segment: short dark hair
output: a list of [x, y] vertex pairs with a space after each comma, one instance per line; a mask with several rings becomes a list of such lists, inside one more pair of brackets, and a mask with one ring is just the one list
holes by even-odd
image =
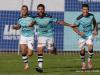
[[22, 5], [22, 9], [24, 6], [28, 11], [28, 6], [26, 5]]
[[85, 7], [87, 7], [89, 10], [89, 5], [87, 4], [82, 4], [82, 8]]
[[37, 10], [39, 7], [43, 7], [43, 9], [45, 9], [45, 5], [44, 4], [40, 4], [37, 6]]

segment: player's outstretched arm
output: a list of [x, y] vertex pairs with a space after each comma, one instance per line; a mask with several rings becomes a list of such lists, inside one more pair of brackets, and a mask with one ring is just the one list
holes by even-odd
[[76, 25], [67, 23], [68, 22], [64, 22], [62, 19], [61, 21], [57, 21], [57, 23], [64, 26], [68, 26], [72, 28], [77, 27]]
[[33, 27], [36, 23], [36, 21], [32, 21], [29, 25], [29, 27]]
[[58, 24], [66, 26], [70, 26], [70, 24], [63, 21], [64, 20], [61, 20], [57, 21]]
[[98, 34], [98, 26], [96, 22], [95, 17], [93, 20], [93, 34], [94, 36]]
[[78, 28], [77, 27], [76, 25], [74, 28], [74, 24], [72, 28], [73, 28], [73, 32], [74, 31], [80, 36], [84, 36], [84, 32], [80, 32]]
[[16, 30], [18, 30], [22, 27], [18, 24], [16, 26], [15, 24], [12, 28]]

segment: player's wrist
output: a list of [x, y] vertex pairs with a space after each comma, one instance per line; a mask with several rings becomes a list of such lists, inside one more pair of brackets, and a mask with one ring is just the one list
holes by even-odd
[[84, 32], [78, 32], [78, 35], [83, 36], [85, 35]]
[[16, 29], [16, 26], [12, 26], [12, 29]]

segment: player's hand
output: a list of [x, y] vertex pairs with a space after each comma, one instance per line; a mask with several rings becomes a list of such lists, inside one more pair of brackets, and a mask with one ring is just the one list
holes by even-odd
[[73, 27], [71, 28], [77, 27], [77, 26], [73, 24], [69, 24], [69, 27]]
[[84, 32], [80, 32], [78, 33], [80, 36], [84, 36], [85, 35]]
[[11, 28], [13, 29], [17, 29], [16, 30], [20, 29], [20, 26], [19, 25], [15, 25]]
[[29, 27], [33, 27], [36, 22], [34, 21], [32, 21], [29, 26]]
[[95, 30], [92, 32], [94, 36], [98, 35], [98, 32]]
[[57, 21], [57, 23], [63, 25], [64, 23], [64, 21]]

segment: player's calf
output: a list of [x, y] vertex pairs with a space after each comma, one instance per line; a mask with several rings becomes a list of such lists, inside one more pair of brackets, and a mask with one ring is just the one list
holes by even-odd
[[92, 60], [91, 60], [93, 56], [93, 37], [91, 36], [87, 38], [89, 39], [86, 41], [86, 42], [88, 49], [88, 67], [91, 71], [93, 68]]
[[37, 66], [36, 71], [41, 72], [43, 72], [43, 54], [38, 54], [38, 68]]
[[29, 48], [27, 56], [30, 57], [33, 55], [33, 50], [30, 50]]
[[91, 59], [94, 53], [93, 52], [93, 46], [91, 45], [89, 46], [88, 47], [88, 58]]
[[55, 54], [56, 56], [57, 53], [56, 48], [55, 48], [53, 43], [48, 43], [47, 49], [48, 47], [49, 54]]
[[80, 57], [82, 62], [85, 63], [85, 49], [82, 49], [80, 52]]
[[91, 61], [93, 54], [93, 49], [92, 49], [88, 51], [88, 69], [92, 70], [93, 68], [92, 59]]
[[22, 58], [24, 63], [24, 70], [28, 70], [29, 69], [28, 58], [26, 54], [22, 54]]
[[38, 66], [39, 68], [43, 68], [43, 54], [38, 54]]
[[85, 49], [81, 49], [80, 54], [81, 59], [82, 63], [82, 68], [81, 68], [84, 72], [86, 70], [85, 57]]
[[38, 47], [38, 68], [37, 66], [36, 71], [41, 72], [43, 72], [43, 47]]
[[30, 69], [29, 68], [28, 59], [27, 54], [28, 50], [27, 52], [27, 45], [23, 44], [21, 44], [20, 47], [22, 55], [22, 59], [24, 63], [24, 70]]

